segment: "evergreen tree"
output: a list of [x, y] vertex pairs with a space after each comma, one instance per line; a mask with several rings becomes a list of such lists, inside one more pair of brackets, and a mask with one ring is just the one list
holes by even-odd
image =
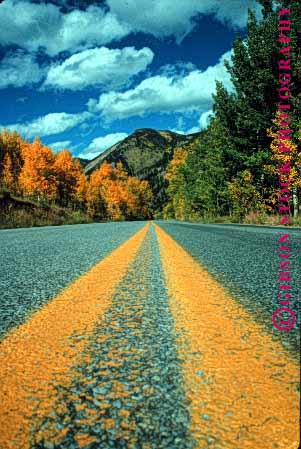
[[262, 164], [269, 159], [269, 151], [270, 139], [267, 135], [266, 130], [275, 114], [278, 100], [278, 44], [277, 14], [270, 9], [266, 3], [265, 18], [261, 21], [257, 21], [254, 12], [249, 12], [246, 40], [238, 37], [234, 43], [231, 61], [226, 61], [226, 66], [230, 74], [232, 83], [234, 87], [234, 93], [228, 93], [222, 85], [218, 84], [216, 94], [214, 98], [214, 111], [217, 117], [227, 130], [231, 137], [237, 162], [237, 170], [250, 169], [254, 177], [254, 182], [260, 190], [262, 179]]

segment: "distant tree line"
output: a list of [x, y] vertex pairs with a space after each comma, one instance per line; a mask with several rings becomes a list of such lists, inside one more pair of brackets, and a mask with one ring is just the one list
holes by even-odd
[[68, 150], [64, 149], [56, 154], [38, 139], [31, 143], [22, 139], [18, 134], [5, 131], [0, 134], [0, 189], [18, 197], [33, 200], [41, 206], [55, 205], [68, 209], [85, 211], [92, 219], [105, 220], [122, 220], [145, 219], [150, 218], [149, 204], [152, 198], [152, 193], [147, 181], [141, 181], [134, 177], [129, 176], [120, 162], [114, 167], [106, 162], [87, 179], [78, 159], [74, 158]]
[[[204, 217], [229, 216], [238, 219], [254, 214], [272, 214], [277, 212], [277, 166], [279, 162], [276, 152], [279, 124], [279, 118], [277, 114], [279, 78], [278, 65], [280, 42], [279, 44], [278, 13], [273, 1], [261, 0], [262, 10], [262, 19], [258, 20], [253, 12], [249, 11], [246, 38], [237, 37], [234, 43], [231, 61], [225, 62], [234, 88], [232, 92], [227, 91], [222, 83], [217, 82], [213, 108], [213, 116], [207, 129], [203, 131], [199, 140], [188, 148], [175, 150], [173, 159], [169, 165], [166, 176], [169, 183], [167, 190], [168, 200], [163, 212], [163, 217], [190, 220]], [[292, 78], [290, 83], [292, 108], [290, 112], [291, 120], [291, 155], [292, 173], [291, 186], [293, 193], [293, 214], [297, 215], [300, 207], [299, 202], [301, 187], [301, 152], [297, 145], [300, 140], [300, 96], [299, 91], [301, 83], [300, 74], [301, 38], [300, 32], [301, 12], [301, 2], [283, 0], [280, 6], [291, 8], [290, 50], [292, 69]]]

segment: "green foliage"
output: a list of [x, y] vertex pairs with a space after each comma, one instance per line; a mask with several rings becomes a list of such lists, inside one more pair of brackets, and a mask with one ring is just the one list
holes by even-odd
[[[201, 134], [199, 141], [187, 147], [187, 155], [177, 167], [172, 176], [168, 178], [169, 185], [167, 189], [168, 199], [164, 209], [164, 218], [213, 220], [217, 217], [230, 216], [234, 219], [240, 221], [247, 217], [273, 211], [275, 207], [275, 178], [268, 169], [273, 157], [273, 135], [268, 130], [275, 118], [278, 105], [279, 70], [278, 65], [280, 45], [278, 38], [278, 11], [270, 0], [260, 0], [263, 10], [263, 18], [259, 21], [251, 10], [249, 14], [246, 38], [237, 37], [233, 45], [231, 60], [225, 62], [233, 87], [232, 91], [227, 91], [221, 82], [217, 82], [213, 108], [214, 116], [207, 130]], [[292, 29], [290, 34], [291, 38], [292, 81], [291, 86], [293, 108], [291, 112], [292, 121], [291, 125], [293, 142], [297, 143], [300, 136], [300, 122], [298, 125], [298, 114], [300, 110], [300, 98], [297, 89], [300, 84], [300, 71], [299, 67], [301, 42], [300, 26], [301, 14], [301, 1], [285, 1], [275, 6], [291, 7]], [[172, 170], [174, 159], [168, 167], [168, 173]]]
[[229, 72], [234, 89], [234, 93], [227, 93], [221, 84], [217, 86], [217, 90], [214, 100], [214, 109], [216, 116], [228, 131], [235, 149], [238, 156], [235, 171], [240, 171], [246, 169], [251, 169], [254, 176], [254, 182], [260, 187], [262, 161], [267, 160], [270, 140], [266, 132], [276, 111], [278, 99], [277, 95], [278, 79], [278, 64], [279, 50], [277, 22], [277, 14], [272, 12], [266, 14], [266, 18], [258, 23], [253, 12], [250, 12], [246, 40], [239, 37], [234, 41], [232, 60], [225, 63]]
[[229, 212], [229, 194], [227, 188], [227, 181], [229, 174], [229, 169], [225, 163], [225, 158], [227, 154], [231, 154], [231, 142], [225, 137], [225, 130], [218, 119], [214, 119], [207, 131], [203, 132], [200, 139], [187, 148], [187, 155], [184, 161], [178, 165], [173, 178], [170, 181], [167, 191], [169, 197], [169, 201], [165, 207], [166, 218], [187, 219], [193, 219], [210, 215], [221, 214], [225, 214]]
[[229, 189], [230, 197], [233, 208], [233, 212], [235, 216], [243, 217], [253, 210], [261, 210], [263, 202], [261, 197], [253, 183], [253, 177], [249, 170], [245, 170], [239, 173], [234, 181], [229, 183]]
[[159, 131], [151, 129], [139, 129], [125, 139], [90, 162], [85, 168], [86, 174], [90, 176], [96, 170], [105, 162], [115, 165], [119, 162], [123, 164], [129, 175], [148, 182], [153, 193], [153, 197], [150, 203], [150, 208], [153, 215], [160, 212], [167, 199], [166, 190], [168, 183], [164, 177], [168, 163], [172, 159], [175, 148], [184, 147], [197, 138], [198, 134], [188, 136], [179, 134], [169, 131]]

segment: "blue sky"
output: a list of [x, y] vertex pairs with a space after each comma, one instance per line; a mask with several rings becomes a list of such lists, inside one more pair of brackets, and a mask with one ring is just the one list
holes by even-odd
[[27, 0], [4, 0], [0, 6], [0, 128], [15, 130], [30, 141], [36, 136], [56, 151], [66, 147], [75, 155], [91, 159], [138, 128], [168, 129], [184, 133], [195, 132], [204, 127], [210, 114], [216, 79], [220, 80], [231, 90], [231, 84], [223, 63], [224, 58], [229, 58], [232, 43], [237, 33], [244, 35], [248, 7], [259, 9], [255, 0], [186, 0], [182, 2], [173, 0], [109, 0], [103, 1], [57, 0], [50, 2]]

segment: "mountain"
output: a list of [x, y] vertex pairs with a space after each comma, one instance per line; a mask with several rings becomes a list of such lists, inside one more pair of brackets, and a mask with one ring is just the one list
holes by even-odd
[[153, 209], [158, 210], [165, 200], [165, 194], [166, 182], [164, 178], [167, 166], [173, 155], [175, 149], [181, 147], [185, 147], [200, 137], [201, 133], [197, 133], [188, 135], [184, 135], [169, 131], [159, 131], [146, 128], [137, 130], [126, 138], [108, 149], [89, 162], [84, 168], [86, 174], [89, 175], [101, 165], [105, 160], [114, 165], [120, 161], [131, 176], [135, 176], [142, 180], [148, 180], [154, 194]]
[[82, 158], [74, 158], [78, 160], [83, 168], [90, 162], [90, 160]]

